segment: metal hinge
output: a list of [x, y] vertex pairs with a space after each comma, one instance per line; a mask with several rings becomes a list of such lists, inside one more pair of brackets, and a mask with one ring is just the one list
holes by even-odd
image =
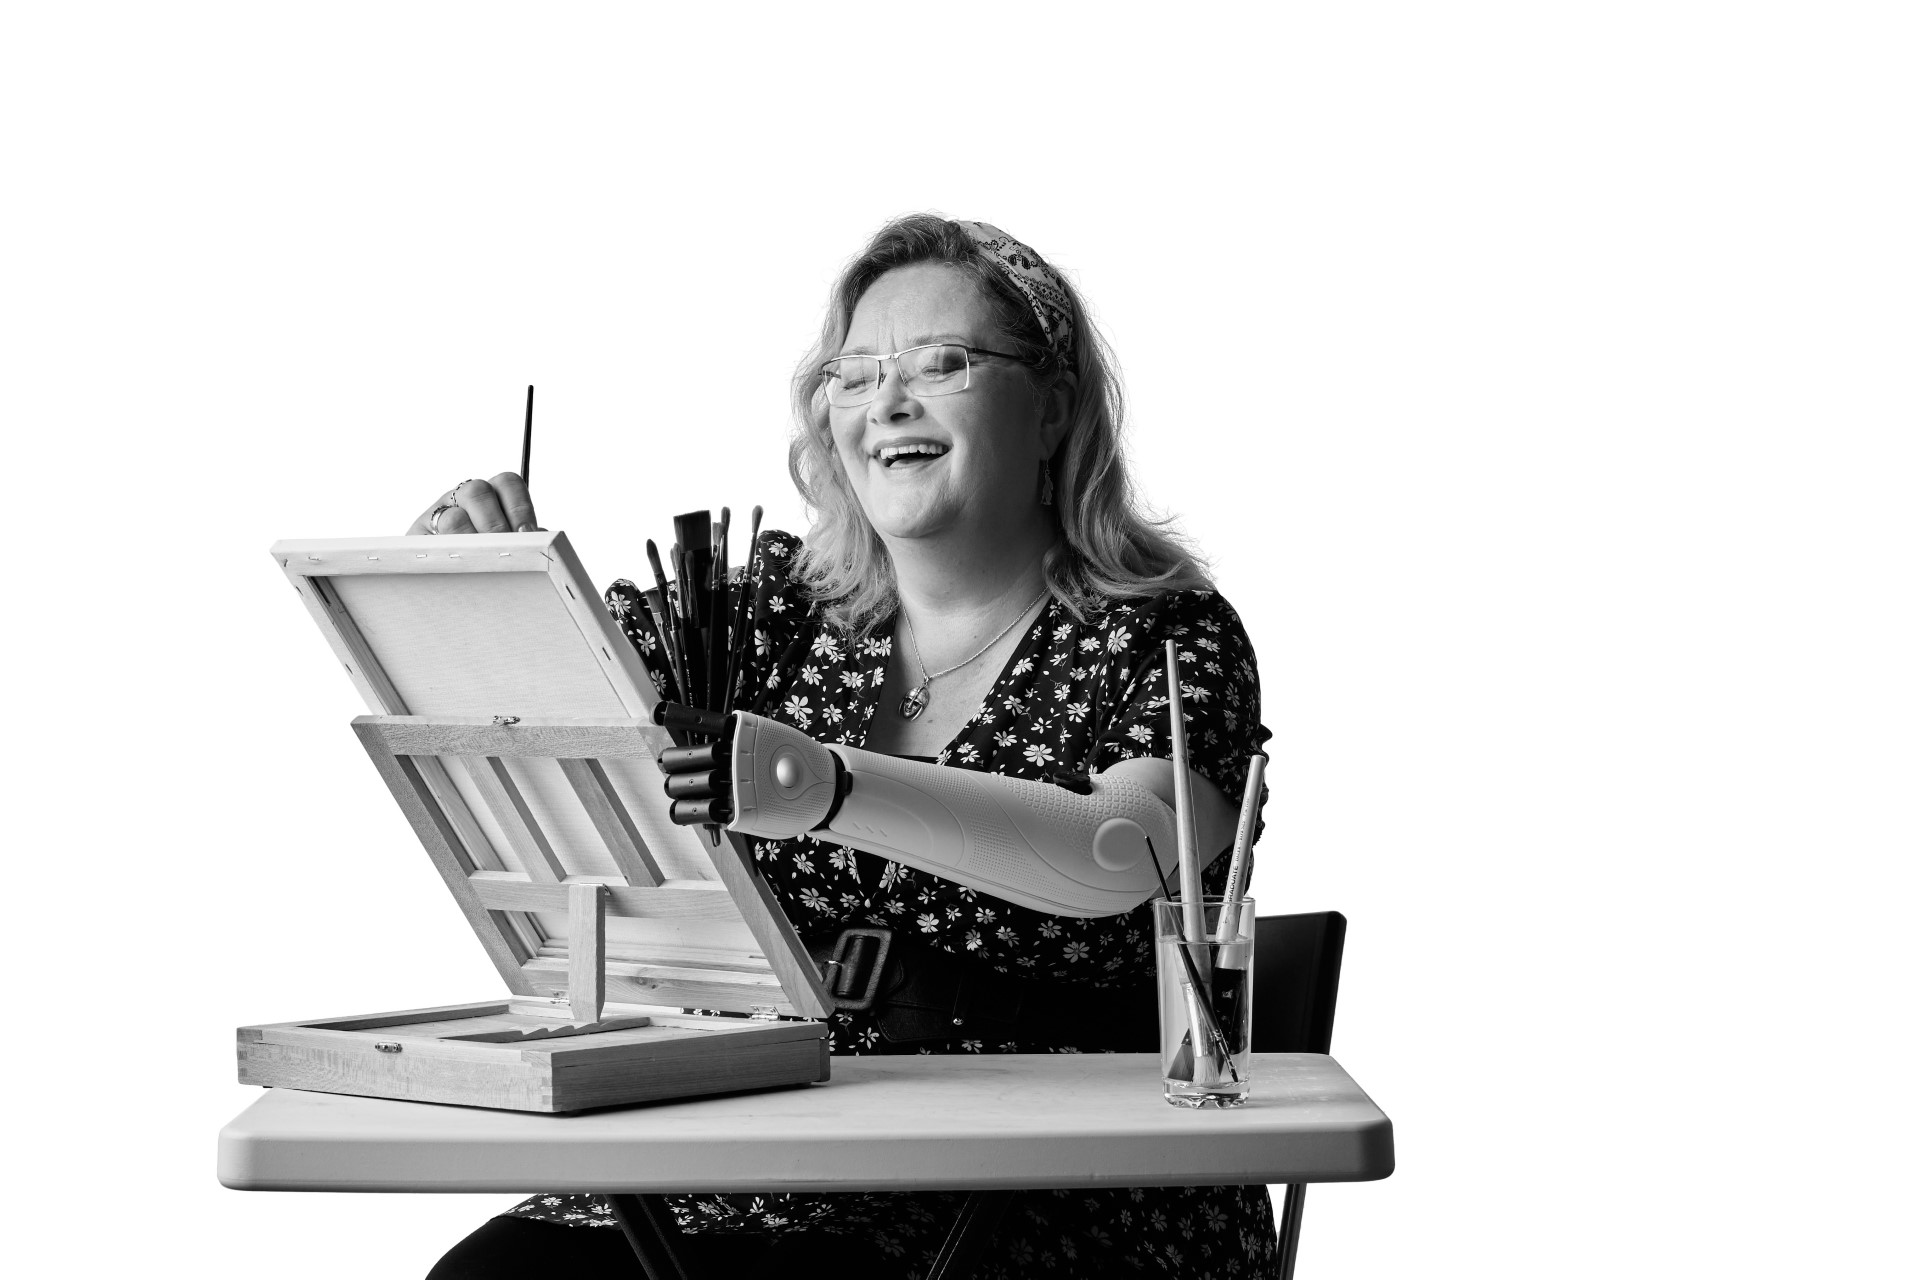
[[761, 1004], [751, 1005], [751, 1019], [762, 1021], [778, 1021], [778, 1014], [775, 1006]]

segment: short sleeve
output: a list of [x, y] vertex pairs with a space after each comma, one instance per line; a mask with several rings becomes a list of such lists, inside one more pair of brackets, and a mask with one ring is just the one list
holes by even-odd
[[1116, 610], [1107, 621], [1104, 643], [1110, 663], [1108, 713], [1088, 762], [1092, 771], [1101, 771], [1124, 759], [1172, 757], [1164, 649], [1168, 638], [1177, 641], [1189, 767], [1214, 783], [1237, 805], [1245, 784], [1249, 757], [1261, 752], [1271, 733], [1261, 722], [1259, 679], [1252, 647], [1236, 611], [1215, 592], [1173, 592], [1136, 606]]

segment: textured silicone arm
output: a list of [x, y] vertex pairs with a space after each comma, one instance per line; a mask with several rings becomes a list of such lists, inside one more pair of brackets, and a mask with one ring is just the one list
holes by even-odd
[[1161, 889], [1145, 842], [1150, 838], [1169, 874], [1175, 841], [1172, 809], [1144, 786], [1094, 775], [1088, 795], [1056, 785], [907, 760], [818, 742], [795, 729], [756, 716], [738, 714], [732, 751], [735, 832], [779, 838], [817, 830], [823, 838], [883, 856], [1050, 915], [1101, 916], [1128, 911]]

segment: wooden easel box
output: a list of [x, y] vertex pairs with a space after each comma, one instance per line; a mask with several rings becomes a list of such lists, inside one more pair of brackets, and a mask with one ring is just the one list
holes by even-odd
[[606, 1030], [521, 1044], [472, 1042], [451, 1038], [523, 1024], [506, 999], [425, 1009], [244, 1027], [238, 1032], [240, 1083], [387, 1098], [552, 1113], [825, 1081], [831, 1076], [824, 1024], [701, 1016], [640, 1006], [608, 1006], [608, 1014], [650, 1014], [650, 1025], [623, 1030]]
[[272, 549], [372, 711], [352, 725], [428, 856], [498, 969], [510, 994], [468, 1004], [240, 1027], [237, 1038], [242, 1083], [548, 1113], [821, 1081], [831, 1073], [825, 1022], [779, 1020], [784, 1015], [824, 1020], [833, 1008], [810, 957], [756, 868], [748, 842], [671, 824], [656, 762], [669, 737], [650, 722], [655, 694], [631, 646], [608, 615], [562, 533], [282, 542]]

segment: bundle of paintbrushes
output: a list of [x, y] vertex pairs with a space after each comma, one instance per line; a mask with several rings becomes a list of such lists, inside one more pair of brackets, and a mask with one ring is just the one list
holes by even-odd
[[[1248, 971], [1251, 953], [1251, 930], [1242, 931], [1249, 852], [1261, 804], [1265, 756], [1252, 756], [1223, 896], [1210, 903], [1202, 894], [1187, 748], [1177, 643], [1170, 640], [1166, 646], [1166, 661], [1180, 878], [1179, 918], [1170, 949], [1178, 954], [1178, 981], [1187, 1029], [1166, 1071], [1167, 1078], [1203, 1086], [1242, 1082], [1235, 1058], [1246, 1053], [1250, 1022]], [[1209, 905], [1217, 913], [1211, 932], [1207, 927]]]
[[[685, 513], [674, 519], [675, 539], [669, 551], [672, 581], [658, 545], [650, 539], [646, 545], [654, 585], [643, 592], [646, 606], [642, 621], [653, 633], [655, 655], [649, 664], [665, 699], [655, 716], [681, 747], [715, 741], [724, 730], [726, 714], [735, 707], [751, 642], [751, 609], [762, 508], [754, 507], [744, 566], [737, 574], [730, 565], [730, 508], [723, 508], [717, 522], [707, 510]], [[678, 801], [713, 806], [721, 801]]]

